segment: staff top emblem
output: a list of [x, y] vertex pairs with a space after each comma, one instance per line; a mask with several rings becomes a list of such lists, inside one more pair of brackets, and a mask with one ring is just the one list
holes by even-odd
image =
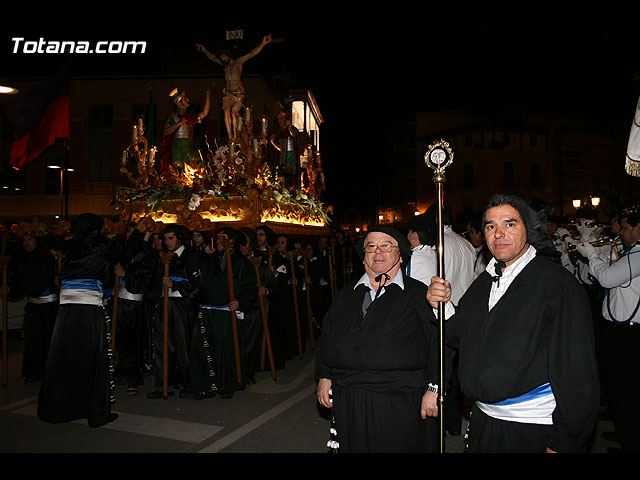
[[443, 140], [432, 143], [429, 147], [427, 152], [424, 157], [426, 165], [435, 171], [435, 177], [444, 179], [444, 171], [453, 161], [453, 153], [449, 145], [449, 143]]

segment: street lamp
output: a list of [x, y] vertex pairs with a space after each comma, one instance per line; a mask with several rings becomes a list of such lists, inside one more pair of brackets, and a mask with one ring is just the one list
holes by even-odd
[[574, 208], [579, 209], [583, 204], [585, 208], [597, 208], [600, 203], [600, 197], [594, 196], [589, 196], [582, 199], [578, 198], [572, 200], [572, 204]]
[[64, 183], [64, 172], [73, 172], [74, 170], [73, 168], [63, 167], [59, 165], [48, 165], [47, 168], [60, 170], [60, 209], [61, 213], [60, 214], [61, 218], [68, 218], [68, 209], [66, 205], [67, 195], [65, 194]]
[[19, 93], [19, 90], [9, 82], [6, 80], [2, 78], [0, 78], [0, 94], [15, 94]]

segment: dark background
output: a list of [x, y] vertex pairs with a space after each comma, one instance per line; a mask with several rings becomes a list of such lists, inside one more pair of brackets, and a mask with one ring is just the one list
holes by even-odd
[[[312, 89], [325, 122], [321, 128], [321, 148], [329, 186], [330, 202], [345, 207], [361, 202], [366, 190], [356, 188], [353, 179], [357, 176], [359, 184], [384, 189], [384, 169], [393, 168], [388, 161], [393, 140], [393, 125], [402, 124], [412, 112], [463, 108], [486, 115], [508, 108], [576, 115], [582, 118], [606, 118], [626, 129], [630, 128], [640, 89], [633, 73], [640, 72], [637, 30], [629, 28], [458, 28], [427, 29], [351, 28], [264, 29], [252, 26], [228, 24], [218, 28], [136, 29], [51, 29], [7, 28], [0, 35], [0, 78], [49, 77], [70, 58], [72, 77], [122, 75], [220, 74], [222, 70], [195, 50], [195, 43], [203, 43], [212, 52], [220, 45], [233, 46], [238, 54], [248, 53], [268, 33], [280, 41], [267, 45], [262, 53], [245, 64], [243, 73], [290, 77], [293, 86]], [[13, 36], [24, 37], [28, 40], [143, 40], [148, 42], [145, 55], [77, 55], [13, 54]], [[225, 30], [244, 29], [244, 41], [225, 42]]]

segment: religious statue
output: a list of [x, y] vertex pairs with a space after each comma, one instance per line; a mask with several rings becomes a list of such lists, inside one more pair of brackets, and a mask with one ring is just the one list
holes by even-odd
[[284, 111], [279, 114], [277, 119], [280, 128], [277, 138], [275, 134], [271, 136], [271, 144], [280, 152], [280, 156], [277, 169], [277, 176], [280, 183], [283, 187], [288, 188], [296, 187], [298, 180], [298, 140], [299, 132]]
[[188, 164], [199, 155], [192, 142], [192, 132], [193, 126], [199, 123], [208, 115], [210, 104], [210, 89], [206, 89], [204, 105], [200, 112], [189, 112], [190, 101], [185, 91], [177, 88], [169, 93], [176, 109], [169, 113], [165, 121], [163, 132], [163, 137], [160, 149], [161, 164], [160, 171], [164, 174], [168, 172], [172, 166], [183, 167], [185, 163]]
[[312, 161], [312, 167], [309, 173], [310, 180], [310, 184], [312, 187], [311, 194], [316, 198], [321, 199], [326, 189], [326, 179], [325, 174], [322, 168], [321, 153], [317, 152], [314, 159]]
[[302, 154], [300, 158], [300, 184], [302, 189], [310, 193], [313, 191], [313, 184], [311, 183], [312, 179], [313, 161], [314, 152], [313, 145], [310, 144], [305, 147]]
[[267, 35], [263, 39], [261, 43], [249, 53], [238, 58], [233, 58], [228, 51], [224, 51], [217, 56], [208, 51], [202, 44], [196, 44], [196, 49], [200, 52], [204, 53], [209, 59], [223, 67], [225, 75], [225, 80], [226, 84], [223, 93], [222, 105], [224, 111], [226, 128], [230, 141], [235, 141], [237, 133], [239, 118], [239, 113], [244, 104], [245, 92], [241, 79], [243, 66], [246, 61], [260, 53], [264, 46], [272, 41], [271, 35]]

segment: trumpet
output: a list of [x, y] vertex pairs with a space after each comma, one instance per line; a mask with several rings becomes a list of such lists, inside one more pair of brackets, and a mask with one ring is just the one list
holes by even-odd
[[[617, 246], [622, 245], [619, 239], [604, 238], [598, 240], [586, 242], [594, 247], [602, 247], [610, 244], [612, 248], [617, 249]], [[577, 249], [577, 245], [569, 243], [567, 246], [567, 252], [575, 252]]]

